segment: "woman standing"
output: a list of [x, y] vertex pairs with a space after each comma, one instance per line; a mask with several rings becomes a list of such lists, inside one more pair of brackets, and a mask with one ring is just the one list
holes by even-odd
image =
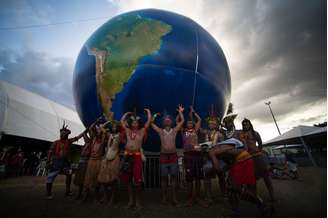
[[[98, 177], [98, 182], [104, 187], [106, 196], [108, 201], [109, 201], [109, 205], [112, 205], [114, 200], [117, 189], [119, 177], [120, 169], [119, 147], [120, 141], [120, 137], [119, 124], [115, 120], [110, 123], [110, 131], [109, 135], [105, 154], [101, 162], [100, 171]], [[111, 193], [109, 194], [108, 188], [111, 188]]]
[[94, 133], [95, 131], [95, 136], [92, 142], [91, 147], [91, 151], [86, 172], [85, 180], [84, 181], [85, 191], [85, 195], [83, 200], [86, 201], [89, 195], [90, 190], [91, 188], [95, 188], [96, 194], [96, 199], [100, 198], [99, 197], [99, 188], [98, 176], [100, 169], [101, 162], [104, 152], [105, 137], [106, 137], [105, 131], [103, 127], [104, 126], [100, 124], [99, 126], [94, 126], [93, 129]]

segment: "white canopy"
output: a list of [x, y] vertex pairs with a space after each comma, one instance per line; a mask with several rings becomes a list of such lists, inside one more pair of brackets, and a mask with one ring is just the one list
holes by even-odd
[[295, 127], [292, 129], [264, 143], [264, 145], [277, 145], [282, 143], [286, 143], [286, 141], [299, 138], [302, 137], [318, 134], [326, 132], [326, 127], [322, 127], [306, 126], [301, 125], [296, 127]]
[[308, 155], [313, 165], [315, 166], [317, 165], [311, 153], [311, 150], [305, 141], [306, 138], [311, 138], [319, 136], [320, 137], [327, 132], [326, 127], [324, 127], [304, 126], [300, 125], [286, 132], [281, 135], [274, 138], [264, 143], [264, 146], [285, 145], [295, 144], [298, 143], [302, 144]]
[[[71, 136], [75, 136], [81, 133], [85, 129], [76, 112], [62, 105], [56, 103], [50, 100], [4, 81], [0, 81], [0, 133], [7, 135], [18, 136], [48, 141], [53, 141], [59, 138], [59, 132], [64, 120], [69, 127], [72, 133]], [[83, 140], [79, 140], [77, 144], [81, 144]]]

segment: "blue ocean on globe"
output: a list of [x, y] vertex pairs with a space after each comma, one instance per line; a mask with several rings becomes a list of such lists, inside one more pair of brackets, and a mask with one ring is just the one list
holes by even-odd
[[[76, 109], [84, 125], [88, 126], [98, 118], [103, 115], [107, 117], [111, 116], [118, 121], [126, 111], [135, 111], [145, 120], [144, 108], [150, 108], [153, 113], [159, 112], [169, 114], [175, 117], [177, 105], [181, 104], [185, 106], [185, 116], [188, 117], [188, 106], [193, 105], [195, 110], [203, 119], [202, 125], [206, 127], [205, 119], [213, 107], [218, 116], [222, 118], [230, 101], [231, 89], [231, 81], [229, 69], [224, 53], [215, 39], [201, 26], [189, 18], [172, 12], [154, 9], [145, 9], [121, 14], [109, 20], [93, 33], [83, 46], [76, 61], [73, 79], [73, 91]], [[159, 151], [160, 139], [154, 131], [150, 130], [148, 138], [143, 149], [150, 151]], [[162, 120], [158, 119], [159, 126]]]

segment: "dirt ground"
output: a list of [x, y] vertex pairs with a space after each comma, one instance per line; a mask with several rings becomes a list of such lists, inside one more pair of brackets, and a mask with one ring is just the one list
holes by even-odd
[[[118, 217], [127, 218], [211, 218], [219, 217], [223, 211], [224, 205], [223, 199], [218, 190], [217, 186], [214, 187], [215, 201], [207, 210], [196, 205], [190, 208], [185, 207], [175, 208], [171, 206], [160, 206], [160, 189], [144, 190], [144, 208], [139, 211], [126, 209], [127, 199], [126, 192], [124, 189], [119, 192], [118, 203], [114, 206], [110, 207], [92, 202], [81, 203], [71, 198], [67, 198], [63, 195], [65, 186], [63, 178], [58, 178], [54, 185], [54, 200], [45, 200], [45, 190], [44, 184], [45, 178], [39, 177], [21, 177], [19, 178], [6, 179], [0, 181], [0, 218], [48, 218], [52, 217], [61, 218], [76, 218], [74, 217], [89, 218], [93, 217], [102, 218], [114, 218]], [[300, 168], [300, 180], [274, 180], [274, 185], [277, 201], [274, 217], [281, 218], [294, 218], [313, 217], [317, 218], [326, 217], [327, 193], [327, 179], [326, 168]], [[244, 201], [241, 206], [242, 216], [251, 218], [259, 216], [256, 207]], [[259, 192], [263, 199], [267, 200], [268, 196], [262, 180], [259, 183]], [[178, 192], [180, 202], [186, 202], [186, 192], [182, 190]], [[76, 191], [74, 186], [72, 191]]]

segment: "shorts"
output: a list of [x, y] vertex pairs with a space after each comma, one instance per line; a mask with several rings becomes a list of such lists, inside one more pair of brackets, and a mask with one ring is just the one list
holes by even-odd
[[66, 159], [55, 159], [54, 161], [53, 159], [52, 165], [49, 170], [46, 183], [53, 183], [56, 177], [60, 174], [68, 175], [72, 175], [72, 171], [70, 161]]
[[235, 163], [231, 165], [229, 172], [229, 177], [233, 185], [239, 186], [240, 185], [255, 185], [256, 183], [256, 181], [254, 169], [254, 163], [253, 159], [250, 158], [250, 159], [243, 160]]
[[176, 152], [174, 153], [160, 153], [160, 163], [163, 164], [170, 164], [177, 163], [178, 159], [177, 153]]
[[198, 180], [203, 179], [203, 158], [201, 152], [197, 151], [190, 151], [184, 153], [184, 164], [185, 168], [186, 180], [187, 182], [191, 182], [194, 180]]
[[171, 176], [177, 176], [178, 172], [178, 164], [176, 163], [170, 163], [166, 164], [161, 164], [160, 167], [161, 171], [161, 175], [162, 177], [170, 175]]
[[160, 156], [160, 162], [161, 176], [166, 176], [170, 175], [173, 176], [177, 176], [178, 172], [178, 167], [177, 160], [178, 162], [178, 157], [176, 152], [172, 153], [161, 153]]
[[121, 179], [124, 183], [128, 184], [129, 183], [133, 183], [133, 184], [138, 186], [142, 184], [143, 180], [142, 163], [142, 159], [141, 155], [125, 155], [124, 158], [121, 171]]

